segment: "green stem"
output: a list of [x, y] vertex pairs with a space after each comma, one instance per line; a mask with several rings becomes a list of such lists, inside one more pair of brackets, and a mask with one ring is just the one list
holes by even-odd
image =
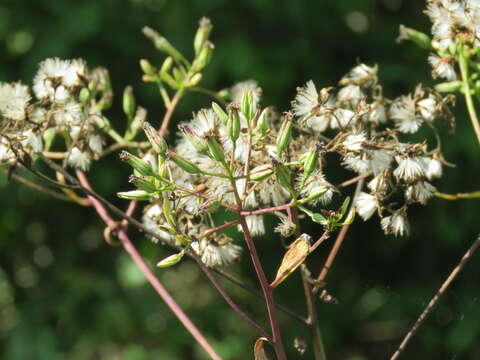
[[459, 59], [459, 64], [462, 78], [463, 86], [463, 92], [465, 97], [468, 113], [477, 138], [480, 145], [480, 124], [476, 112], [472, 97], [472, 90], [470, 89], [469, 78], [467, 62], [465, 56], [464, 51], [460, 51]]
[[446, 193], [436, 192], [434, 195], [439, 198], [441, 198], [447, 200], [471, 199], [476, 199], [480, 198], [480, 191], [473, 191], [475, 192], [467, 193], [447, 194]]

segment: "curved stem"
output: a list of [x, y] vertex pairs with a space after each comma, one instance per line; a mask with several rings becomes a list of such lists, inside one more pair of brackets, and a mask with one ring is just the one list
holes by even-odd
[[465, 97], [467, 108], [472, 125], [477, 138], [480, 145], [480, 126], [479, 122], [473, 101], [469, 81], [468, 67], [464, 52], [465, 51], [460, 51], [459, 60], [459, 64], [462, 78], [463, 86], [463, 92]]
[[[210, 356], [213, 360], [220, 360], [222, 359], [179, 306], [173, 298], [163, 286], [142, 258], [123, 229], [119, 228], [117, 231], [117, 235], [124, 249], [129, 255], [165, 303], [200, 345]], [[117, 226], [116, 222], [111, 218], [106, 209], [100, 201], [91, 195], [87, 195], [98, 214], [108, 226], [115, 229]], [[84, 173], [77, 170], [77, 176], [79, 181], [82, 186], [90, 190], [91, 187]]]
[[477, 238], [463, 256], [458, 265], [454, 268], [435, 295], [430, 301], [424, 310], [410, 330], [406, 335], [397, 349], [390, 359], [391, 360], [396, 360], [400, 355], [423, 322], [438, 302], [441, 297], [452, 283], [468, 261], [469, 261], [474, 253], [480, 245], [480, 235]]
[[450, 200], [469, 199], [476, 199], [480, 198], [480, 191], [475, 191], [470, 193], [466, 193], [448, 194], [439, 192], [435, 192], [435, 196], [446, 200]]

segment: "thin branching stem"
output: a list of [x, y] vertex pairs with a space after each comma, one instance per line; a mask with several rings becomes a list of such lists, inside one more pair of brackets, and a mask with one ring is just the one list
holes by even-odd
[[415, 334], [424, 321], [446, 291], [456, 278], [465, 265], [472, 257], [474, 253], [480, 245], [480, 235], [479, 235], [462, 257], [458, 264], [452, 271], [448, 276], [439, 289], [435, 295], [430, 301], [424, 310], [418, 318], [415, 323], [406, 335], [397, 349], [390, 359], [391, 360], [395, 360], [399, 357], [406, 347], [411, 339]]
[[435, 192], [435, 196], [446, 200], [450, 200], [469, 199], [476, 199], [480, 198], [480, 191], [473, 191], [475, 192], [466, 193], [448, 194], [439, 192]]
[[465, 97], [467, 108], [472, 125], [477, 138], [480, 145], [480, 124], [478, 118], [473, 101], [472, 95], [472, 91], [470, 87], [470, 82], [468, 70], [468, 66], [463, 49], [461, 49], [458, 60], [462, 79], [463, 87], [462, 91]]

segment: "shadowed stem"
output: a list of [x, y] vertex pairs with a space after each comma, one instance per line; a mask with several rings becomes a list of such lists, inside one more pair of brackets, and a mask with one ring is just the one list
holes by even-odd
[[460, 51], [459, 59], [458, 59], [463, 85], [462, 91], [465, 97], [467, 108], [472, 125], [478, 141], [480, 144], [480, 126], [479, 122], [473, 101], [469, 81], [470, 81], [468, 71], [468, 67], [464, 52]]
[[244, 233], [244, 237], [252, 259], [256, 273], [260, 283], [265, 300], [268, 314], [272, 331], [272, 346], [273, 346], [278, 360], [287, 360], [287, 358], [282, 343], [280, 329], [277, 318], [276, 311], [273, 299], [272, 288], [270, 288], [269, 284], [264, 272], [260, 261], [249, 229], [244, 216], [240, 215], [240, 225]]
[[[129, 255], [165, 303], [200, 345], [209, 355], [213, 360], [221, 360], [221, 357], [216, 352], [206, 339], [191, 321], [168, 292], [159, 281], [152, 271], [144, 261], [132, 243], [124, 230], [111, 218], [106, 209], [101, 202], [91, 195], [87, 195], [97, 213], [109, 227], [116, 229], [118, 238], [124, 249]], [[90, 190], [90, 185], [84, 173], [77, 170], [77, 176], [79, 181], [82, 186]]]
[[406, 335], [397, 349], [390, 359], [391, 360], [396, 360], [400, 355], [406, 347], [408, 343], [415, 334], [418, 329], [434, 307], [437, 304], [441, 297], [456, 278], [465, 265], [471, 258], [474, 253], [480, 245], [480, 234], [463, 256], [459, 263], [452, 271], [442, 285], [435, 295], [430, 301], [424, 310], [410, 330]]

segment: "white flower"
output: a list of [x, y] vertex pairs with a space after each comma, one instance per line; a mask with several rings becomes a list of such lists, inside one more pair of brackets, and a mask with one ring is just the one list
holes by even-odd
[[357, 85], [370, 85], [376, 82], [377, 78], [376, 74], [378, 69], [377, 66], [371, 67], [364, 64], [360, 64], [350, 70], [350, 72], [340, 80], [340, 85], [354, 84]]
[[356, 105], [361, 99], [365, 97], [365, 96], [360, 87], [361, 86], [355, 85], [348, 85], [340, 89], [337, 96], [339, 102], [344, 103], [349, 103], [353, 105]]
[[375, 176], [367, 185], [373, 194], [374, 193], [384, 194], [388, 190], [389, 186], [386, 176], [384, 174], [380, 174], [376, 176]]
[[[142, 221], [146, 228], [159, 236], [166, 241], [171, 243], [175, 243], [175, 236], [161, 229], [158, 225], [166, 225], [166, 224], [162, 216], [162, 208], [158, 203], [148, 208], [148, 209], [142, 217]], [[158, 238], [151, 236], [151, 241], [158, 244]]]
[[417, 180], [424, 175], [423, 169], [421, 164], [421, 160], [419, 158], [403, 157], [397, 156], [395, 158], [399, 166], [394, 170], [393, 174], [397, 179], [401, 179], [409, 183], [413, 182]]
[[210, 267], [214, 267], [227, 265], [232, 263], [237, 260], [240, 256], [242, 249], [241, 247], [233, 244], [230, 240], [226, 241], [212, 241], [206, 238], [200, 240], [200, 243], [196, 242], [192, 242], [192, 247], [196, 253], [200, 256], [202, 261], [206, 266]]
[[369, 167], [375, 176], [381, 173], [386, 169], [389, 168], [392, 161], [392, 151], [380, 149], [381, 150], [373, 150], [368, 153], [369, 163]]
[[395, 122], [396, 127], [400, 132], [407, 133], [415, 133], [419, 128], [421, 124], [421, 119], [417, 118], [415, 110], [415, 100], [409, 95], [407, 96], [402, 96], [395, 101], [390, 108], [390, 116]]
[[79, 148], [75, 147], [73, 147], [70, 152], [68, 156], [68, 160], [67, 161], [70, 166], [81, 169], [81, 170], [86, 171], [88, 170], [90, 166], [91, 158], [90, 154], [87, 152], [82, 152]]
[[61, 126], [62, 125], [79, 125], [84, 118], [84, 114], [82, 108], [80, 104], [72, 100], [71, 100], [63, 104], [56, 106], [53, 112], [53, 118], [56, 124]]
[[419, 181], [414, 184], [407, 187], [405, 194], [406, 199], [411, 202], [417, 202], [425, 204], [427, 200], [433, 196], [436, 190], [436, 188], [429, 183], [425, 181]]
[[20, 83], [0, 83], [0, 114], [7, 118], [14, 120], [21, 120], [25, 119], [26, 109], [29, 103], [31, 96], [30, 98], [29, 90], [28, 86], [24, 85]]
[[435, 178], [440, 178], [442, 175], [442, 165], [440, 161], [434, 158], [425, 157], [421, 157], [421, 164], [423, 168], [424, 173], [428, 180], [432, 180]]
[[433, 54], [428, 57], [428, 60], [432, 67], [433, 68], [432, 73], [432, 78], [439, 78], [437, 77], [443, 78], [449, 81], [457, 80], [457, 75], [455, 70], [453, 61], [455, 60], [451, 57], [441, 58], [438, 56]]
[[347, 169], [352, 170], [361, 175], [364, 175], [370, 172], [370, 161], [366, 160], [364, 154], [360, 155], [347, 154], [344, 158], [342, 162], [342, 166], [343, 164]]
[[406, 214], [404, 210], [399, 210], [394, 213], [390, 216], [385, 217], [381, 219], [381, 224], [382, 228], [386, 234], [393, 234], [396, 236], [400, 236], [409, 235], [410, 228]]
[[259, 198], [264, 205], [275, 205], [275, 206], [284, 204], [289, 200], [291, 196], [289, 192], [276, 181], [271, 180], [273, 179], [268, 179], [268, 180], [261, 182], [257, 187]]
[[381, 101], [376, 101], [371, 104], [370, 110], [367, 115], [367, 119], [374, 124], [376, 124], [385, 123], [387, 119], [386, 111], [384, 103]]
[[202, 109], [196, 113], [190, 123], [190, 124], [195, 132], [199, 137], [203, 137], [215, 130], [220, 125], [215, 114], [212, 109]]
[[31, 130], [24, 131], [22, 134], [23, 140], [21, 140], [21, 143], [24, 148], [28, 148], [33, 153], [38, 153], [43, 151], [43, 142], [42, 137], [40, 133], [36, 132], [31, 129]]
[[437, 104], [436, 100], [430, 97], [420, 100], [417, 104], [417, 106], [420, 113], [423, 118], [428, 121], [432, 121], [436, 112], [436, 108]]
[[[293, 103], [293, 107], [292, 107], [294, 115], [298, 117], [300, 122], [301, 123], [312, 118], [316, 118], [319, 111], [321, 105], [318, 92], [312, 80], [309, 80], [304, 87], [297, 88], [297, 94]], [[320, 121], [317, 119], [310, 123], [315, 125], [321, 131], [325, 130], [328, 125], [328, 120], [325, 125], [325, 121]], [[311, 124], [306, 126], [311, 127]]]
[[0, 137], [0, 163], [9, 163], [15, 160], [15, 155], [10, 148], [9, 143], [2, 137]]
[[342, 143], [346, 150], [356, 152], [360, 151], [363, 147], [363, 145], [366, 141], [366, 137], [364, 133], [362, 131], [361, 133], [348, 135], [344, 141]]
[[[257, 236], [264, 235], [265, 233], [265, 227], [263, 217], [262, 215], [251, 215], [253, 216], [249, 216], [245, 217], [247, 225], [252, 236]], [[243, 231], [241, 226], [239, 225], [238, 227], [239, 231]]]
[[369, 194], [364, 192], [360, 192], [356, 199], [355, 203], [355, 207], [358, 213], [363, 219], [365, 221], [369, 219], [373, 215], [376, 210], [378, 206], [378, 202], [375, 196]]
[[101, 154], [103, 150], [103, 144], [102, 137], [99, 135], [94, 134], [89, 137], [88, 142], [89, 148], [94, 152], [98, 154]]
[[347, 126], [352, 124], [353, 121], [352, 121], [355, 117], [355, 113], [352, 111], [347, 109], [339, 108], [333, 112], [333, 116], [331, 118], [331, 123], [330, 125], [332, 129], [343, 128], [347, 127]]

